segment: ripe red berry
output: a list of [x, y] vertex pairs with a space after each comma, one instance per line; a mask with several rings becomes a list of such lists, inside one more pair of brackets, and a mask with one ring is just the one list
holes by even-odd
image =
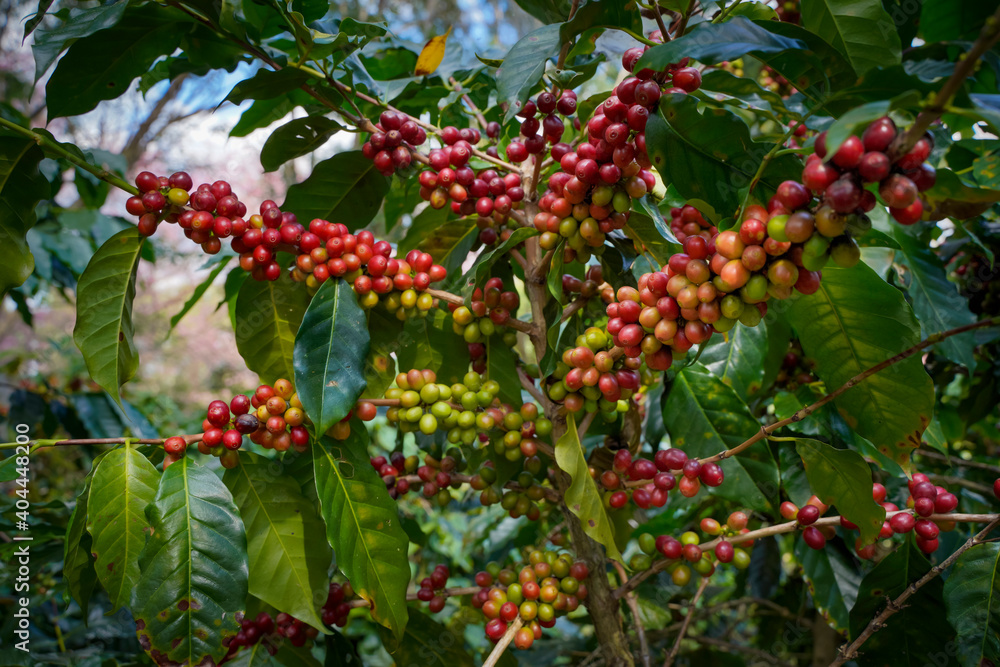
[[716, 545], [715, 554], [720, 563], [728, 563], [732, 561], [734, 556], [735, 550], [731, 543], [727, 541], [721, 541]]
[[235, 429], [228, 429], [223, 436], [223, 445], [230, 450], [236, 450], [241, 447], [243, 435]]
[[826, 538], [820, 530], [814, 526], [808, 526], [803, 532], [803, 539], [810, 548], [818, 550], [824, 548], [826, 544]]
[[799, 509], [796, 518], [800, 525], [807, 526], [816, 522], [820, 516], [819, 508], [812, 505], [805, 505]]
[[906, 513], [901, 513], [893, 516], [889, 522], [894, 532], [898, 534], [905, 534], [913, 529], [915, 522], [913, 515]]
[[187, 446], [186, 442], [183, 437], [176, 436], [168, 438], [164, 442], [164, 448], [167, 453], [173, 455], [178, 455], [183, 454]]

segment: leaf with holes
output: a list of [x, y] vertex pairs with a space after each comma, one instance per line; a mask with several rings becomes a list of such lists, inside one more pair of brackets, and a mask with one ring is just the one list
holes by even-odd
[[320, 630], [326, 629], [316, 608], [324, 601], [316, 599], [315, 592], [323, 590], [329, 583], [327, 573], [332, 557], [330, 548], [323, 536], [325, 531], [323, 520], [317, 515], [314, 503], [304, 496], [298, 481], [284, 471], [284, 464], [248, 452], [240, 452], [240, 464], [224, 473], [223, 481], [232, 493], [247, 532], [249, 568], [249, 593], [279, 610], [288, 613]]
[[280, 378], [292, 379], [294, 375], [294, 350], [295, 338], [309, 303], [309, 296], [300, 284], [292, 282], [287, 274], [283, 274], [277, 281], [246, 280], [239, 289], [235, 307], [235, 337], [238, 351], [245, 361], [248, 368], [258, 374], [262, 382], [271, 383]]
[[[760, 425], [735, 391], [709, 372], [706, 368], [696, 363], [678, 372], [663, 406], [663, 420], [673, 446], [683, 449], [689, 457], [705, 458], [735, 447], [760, 430]], [[711, 493], [756, 510], [767, 511], [777, 508], [779, 481], [777, 466], [765, 442], [759, 442], [736, 456], [720, 462], [725, 474], [725, 481], [721, 486], [707, 489]]]
[[295, 339], [293, 358], [296, 388], [304, 410], [310, 416], [319, 433], [324, 433], [349, 413], [365, 387], [364, 370], [370, 342], [365, 314], [358, 304], [352, 285], [341, 279], [330, 279], [323, 284], [310, 303]]
[[22, 285], [32, 272], [35, 264], [25, 236], [34, 226], [36, 221], [35, 208], [39, 201], [48, 196], [49, 184], [37, 168], [44, 156], [41, 149], [30, 138], [0, 134], [0, 210], [5, 211], [0, 218], [0, 244], [4, 249], [4, 260], [0, 264], [0, 299], [12, 288]]
[[[862, 263], [850, 269], [831, 267], [824, 268], [822, 284], [817, 292], [794, 300], [787, 312], [789, 321], [798, 333], [805, 354], [816, 361], [816, 373], [832, 391], [853, 377], [911, 347], [920, 340], [920, 327], [902, 292], [883, 281], [871, 268]], [[914, 355], [868, 378], [835, 399], [834, 404], [850, 426], [877, 446], [882, 453], [908, 469], [910, 452], [920, 444], [921, 435], [933, 416], [934, 396], [933, 384], [918, 356]]]
[[146, 513], [153, 532], [139, 558], [140, 577], [134, 589], [132, 608], [140, 645], [158, 665], [186, 664], [191, 665], [218, 663], [227, 652], [222, 639], [240, 630], [234, 615], [244, 610], [248, 591], [247, 541], [241, 516], [228, 489], [212, 470], [199, 466], [186, 456], [170, 465], [163, 474], [154, 498]]
[[977, 665], [1000, 662], [1000, 544], [992, 543], [975, 545], [959, 556], [945, 583], [944, 596], [948, 611], [948, 618], [957, 633], [958, 652], [963, 665]]
[[138, 365], [138, 353], [135, 347], [132, 314], [137, 269], [144, 240], [135, 227], [129, 227], [109, 238], [92, 257], [77, 285], [77, 316], [73, 335], [75, 343], [82, 353], [91, 377], [120, 404], [120, 387], [135, 375]]
[[796, 450], [801, 458], [813, 492], [823, 503], [836, 507], [839, 513], [858, 526], [864, 544], [872, 544], [878, 535], [885, 519], [885, 509], [873, 501], [871, 489], [872, 484], [871, 469], [859, 453], [846, 449], [837, 449], [825, 443], [809, 439], [797, 439]]
[[580, 520], [586, 534], [604, 546], [608, 557], [622, 562], [622, 556], [615, 542], [613, 525], [608, 515], [596, 484], [590, 474], [586, 455], [579, 437], [574, 419], [569, 416], [565, 433], [557, 442], [555, 448], [555, 457], [557, 465], [571, 477], [571, 484], [565, 495], [565, 500], [568, 507]]
[[373, 162], [357, 150], [338, 154], [315, 165], [306, 181], [290, 186], [281, 210], [294, 211], [301, 221], [307, 221], [317, 218], [343, 223], [352, 231], [362, 228], [375, 217], [389, 187], [389, 180], [377, 171]]
[[311, 444], [316, 487], [326, 525], [327, 539], [337, 555], [337, 565], [350, 581], [358, 595], [369, 602], [373, 619], [400, 637], [407, 623], [406, 593], [410, 575], [407, 552], [408, 539], [400, 524], [396, 504], [389, 496], [384, 483], [370, 463], [367, 452], [368, 433], [360, 421], [354, 418], [351, 425], [351, 434], [347, 440], [341, 442], [325, 436]]

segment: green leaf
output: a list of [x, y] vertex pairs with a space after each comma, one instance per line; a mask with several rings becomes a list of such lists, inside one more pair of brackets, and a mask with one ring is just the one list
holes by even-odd
[[132, 608], [140, 644], [159, 665], [176, 664], [199, 665], [216, 663], [227, 653], [222, 639], [239, 631], [234, 614], [244, 610], [248, 592], [247, 540], [240, 514], [229, 491], [216, 474], [185, 456], [169, 466], [162, 476], [156, 496], [146, 512], [153, 532], [139, 558], [140, 578], [135, 588]]
[[434, 259], [435, 263], [442, 265], [448, 272], [449, 282], [460, 279], [462, 266], [479, 237], [479, 230], [475, 223], [474, 219], [462, 218], [445, 222], [429, 233], [415, 246], [422, 251], [431, 254]]
[[353, 288], [348, 282], [338, 278], [325, 281], [309, 304], [295, 339], [293, 356], [296, 388], [304, 410], [316, 426], [318, 433], [324, 433], [348, 414], [365, 387], [364, 374], [365, 360], [370, 342], [365, 314], [358, 304]]
[[[226, 665], [230, 667], [272, 667], [277, 664], [276, 656], [271, 656], [267, 648], [267, 642], [263, 641], [259, 641], [253, 645], [241, 647], [233, 659], [226, 661]], [[281, 648], [291, 648], [291, 643], [282, 643]]]
[[[753, 141], [746, 123], [736, 114], [726, 110], [708, 108], [699, 114], [697, 99], [689, 95], [673, 94], [661, 98], [658, 113], [650, 116], [646, 131], [647, 144], [651, 160], [665, 181], [670, 183], [687, 199], [702, 199], [720, 211], [735, 211], [742, 203], [741, 191], [750, 185], [764, 156], [773, 148], [775, 144]], [[797, 157], [787, 154], [770, 160], [759, 181], [773, 192], [782, 181], [801, 178], [801, 163]]]
[[873, 121], [887, 115], [890, 109], [891, 100], [877, 100], [857, 107], [844, 114], [833, 123], [826, 131], [827, 156], [832, 156], [838, 151], [844, 141], [851, 136], [859, 133]]
[[255, 130], [261, 128], [266, 127], [283, 118], [298, 106], [308, 104], [310, 99], [304, 91], [296, 90], [283, 96], [255, 101], [242, 114], [239, 121], [235, 124], [229, 134], [230, 137], [245, 137]]
[[322, 603], [314, 594], [323, 590], [329, 583], [327, 572], [332, 559], [332, 553], [324, 537], [325, 527], [315, 508], [315, 504], [303, 495], [298, 481], [285, 472], [281, 463], [247, 452], [240, 452], [240, 465], [224, 472], [223, 481], [232, 493], [245, 527], [248, 541], [249, 577], [249, 593], [279, 610], [288, 613], [320, 630], [326, 630], [316, 607]]
[[225, 100], [237, 105], [248, 99], [257, 100], [272, 99], [294, 90], [305, 84], [309, 80], [310, 76], [301, 70], [293, 68], [286, 68], [275, 71], [269, 69], [261, 68], [251, 77], [237, 83], [226, 97]]
[[359, 229], [369, 223], [377, 213], [389, 186], [389, 181], [376, 170], [372, 161], [364, 157], [360, 151], [353, 151], [338, 154], [317, 164], [306, 180], [289, 188], [281, 209], [294, 211], [300, 220], [307, 221], [317, 218], [344, 223], [352, 231]]
[[574, 419], [568, 416], [566, 432], [557, 442], [555, 448], [555, 457], [558, 467], [570, 476], [571, 484], [565, 495], [565, 500], [569, 510], [580, 519], [586, 534], [604, 546], [608, 557], [622, 562], [622, 556], [614, 540], [614, 528], [605, 508], [599, 491], [590, 473], [584, 449], [579, 437]]
[[605, 28], [626, 29], [636, 33], [642, 33], [642, 18], [635, 4], [626, 0], [604, 0], [604, 1], [587, 3], [574, 14], [572, 19], [562, 25], [560, 31], [560, 38], [563, 43], [571, 41], [586, 30], [594, 28]]
[[236, 324], [234, 328], [237, 348], [250, 370], [258, 374], [262, 382], [270, 383], [280, 378], [292, 379], [294, 375], [294, 348], [296, 335], [309, 303], [309, 296], [300, 284], [294, 283], [285, 273], [276, 281], [245, 280], [239, 290], [235, 307]]
[[945, 583], [943, 592], [948, 611], [948, 619], [956, 631], [959, 655], [963, 665], [976, 666], [987, 663], [1000, 661], [1000, 542], [975, 545], [959, 556]]
[[334, 134], [344, 129], [338, 122], [324, 116], [309, 116], [288, 122], [271, 133], [261, 150], [261, 163], [266, 173], [274, 171], [287, 161], [311, 153], [327, 142]]
[[0, 300], [11, 288], [19, 286], [29, 277], [34, 269], [35, 263], [26, 240], [26, 235], [36, 222], [35, 208], [39, 201], [48, 196], [49, 185], [38, 169], [38, 165], [44, 156], [41, 149], [30, 138], [0, 134], [0, 234], [0, 244], [4, 249], [4, 258], [0, 265]]
[[[822, 284], [816, 293], [794, 300], [787, 312], [789, 321], [798, 333], [805, 353], [816, 361], [816, 373], [831, 391], [841, 386], [851, 378], [914, 345], [920, 340], [919, 324], [901, 292], [888, 284], [863, 263], [850, 269], [824, 268]], [[880, 451], [907, 470], [910, 452], [920, 444], [922, 433], [933, 416], [934, 396], [933, 384], [923, 367], [918, 354], [872, 376], [836, 398], [834, 404], [850, 426], [878, 447]]]
[[802, 4], [801, 11], [802, 25], [816, 34], [822, 36], [849, 59], [856, 73], [860, 76], [875, 68], [901, 64], [901, 44], [893, 21], [878, 0], [811, 0]]
[[[908, 598], [901, 610], [891, 615], [884, 626], [864, 643], [861, 650], [864, 664], [924, 667], [931, 655], [946, 660], [936, 664], [952, 664], [942, 649], [955, 639], [955, 634], [946, 618], [942, 579], [937, 576]], [[850, 612], [850, 638], [857, 638], [873, 618], [884, 609], [888, 601], [896, 598], [931, 569], [931, 565], [909, 537], [900, 547], [877, 563], [861, 582], [857, 595], [857, 600]]]
[[475, 286], [481, 286], [489, 276], [490, 270], [495, 263], [528, 238], [536, 236], [540, 233], [532, 227], [519, 227], [506, 240], [494, 249], [482, 255], [477, 259], [475, 267]]
[[378, 628], [383, 644], [397, 665], [420, 665], [424, 667], [472, 667], [477, 664], [464, 649], [465, 640], [462, 636], [423, 613], [414, 611], [410, 616], [405, 632], [398, 640], [383, 628]]
[[83, 114], [93, 109], [102, 101], [116, 98], [126, 92], [134, 79], [148, 71], [157, 58], [172, 53], [178, 46], [185, 29], [190, 27], [190, 22], [177, 20], [183, 14], [155, 5], [130, 8], [120, 23], [78, 40], [60, 60], [46, 84], [46, 104], [49, 119]]
[[149, 528], [145, 512], [155, 495], [160, 474], [146, 458], [132, 446], [128, 444], [108, 452], [95, 467], [88, 501], [87, 528], [93, 539], [92, 548], [96, 572], [112, 603], [112, 612], [129, 603], [132, 592], [140, 577], [139, 555], [145, 543]]
[[84, 619], [88, 618], [89, 603], [97, 580], [94, 557], [92, 553], [92, 538], [86, 529], [91, 481], [99, 461], [95, 461], [95, 466], [87, 476], [82, 490], [78, 496], [67, 527], [64, 549], [63, 566], [63, 575], [69, 592], [80, 607]]
[[526, 12], [540, 21], [544, 24], [557, 23], [563, 21], [569, 16], [571, 8], [571, 2], [568, 0], [515, 0], [516, 4]]
[[365, 389], [361, 397], [370, 398], [380, 398], [393, 382], [396, 374], [396, 362], [392, 353], [400, 351], [401, 343], [397, 340], [403, 329], [403, 323], [391, 316], [382, 308], [368, 310], [368, 323], [367, 328], [370, 338], [370, 346], [365, 362]]
[[522, 404], [521, 393], [521, 386], [516, 367], [517, 358], [514, 349], [504, 344], [501, 334], [497, 333], [487, 338], [485, 342], [487, 359], [487, 366], [486, 375], [488, 380], [494, 380], [500, 384], [500, 401], [514, 405]]
[[[924, 0], [919, 4], [920, 10], [919, 23], [921, 35], [927, 43], [965, 39], [970, 41], [977, 36], [984, 22], [995, 10], [995, 5], [989, 2], [955, 3], [948, 0]], [[903, 5], [909, 9], [910, 5]]]
[[127, 1], [118, 1], [91, 8], [71, 10], [64, 22], [55, 28], [38, 30], [32, 44], [32, 50], [35, 61], [35, 81], [37, 82], [61, 53], [79, 39], [89, 36], [96, 32], [116, 25], [121, 18], [129, 4]]
[[736, 394], [744, 400], [760, 390], [764, 377], [764, 361], [768, 352], [768, 328], [763, 321], [757, 327], [737, 326], [730, 330], [727, 341], [722, 335], [712, 337], [701, 354], [700, 361], [703, 365], [725, 384], [733, 388]]
[[861, 577], [850, 558], [838, 545], [828, 545], [825, 549], [815, 550], [809, 547], [802, 538], [797, 538], [795, 548], [795, 556], [802, 566], [804, 576], [809, 586], [815, 606], [824, 618], [839, 631], [847, 630], [850, 620], [849, 610], [857, 598]]
[[337, 565], [350, 581], [358, 595], [369, 602], [373, 619], [393, 632], [396, 637], [401, 637], [407, 622], [406, 594], [410, 573], [407, 551], [408, 539], [400, 524], [395, 501], [390, 498], [382, 480], [370, 464], [367, 451], [368, 433], [359, 420], [353, 419], [351, 426], [351, 436], [342, 443], [325, 436], [311, 444], [314, 464], [316, 486], [326, 524], [327, 538], [337, 557]]
[[233, 256], [227, 255], [221, 259], [208, 275], [204, 281], [197, 285], [191, 295], [178, 313], [171, 317], [170, 324], [167, 335], [168, 337], [173, 330], [180, 321], [198, 302], [205, 293], [212, 285], [217, 277], [225, 268]]
[[950, 169], [938, 169], [935, 185], [922, 194], [925, 204], [925, 217], [935, 220], [948, 217], [964, 220], [981, 214], [1000, 200], [1000, 190], [972, 187], [966, 184]]
[[[398, 244], [398, 252], [403, 256], [411, 250], [424, 244], [445, 224], [451, 213], [449, 207], [436, 209], [428, 205], [418, 214], [413, 217], [404, 237]], [[395, 191], [391, 191], [386, 200], [386, 207], [387, 223], [389, 216], [389, 206]], [[400, 206], [399, 213], [390, 217], [397, 218], [410, 211]]]
[[120, 387], [135, 375], [138, 365], [138, 354], [133, 340], [134, 334], [132, 315], [137, 270], [144, 239], [135, 227], [129, 227], [114, 235], [93, 255], [77, 285], [77, 314], [73, 337], [85, 360], [91, 377], [120, 404]]
[[[733, 389], [696, 363], [678, 372], [663, 407], [663, 420], [673, 446], [683, 449], [689, 457], [708, 457], [737, 446], [760, 430], [760, 425]], [[765, 441], [756, 443], [736, 456], [720, 462], [726, 478], [721, 486], [714, 488], [706, 487], [710, 493], [728, 499], [755, 510], [770, 511], [777, 508], [778, 500], [779, 476], [777, 466]]]
[[496, 73], [497, 94], [499, 101], [505, 102], [509, 105], [503, 120], [505, 124], [510, 121], [521, 108], [535, 85], [541, 80], [548, 59], [557, 55], [561, 46], [560, 27], [557, 23], [541, 27], [522, 38], [508, 51]]
[[676, 237], [657, 206], [653, 201], [650, 195], [647, 194], [638, 200], [638, 204], [641, 210], [648, 215], [660, 236], [668, 243], [679, 244], [680, 242]]
[[885, 509], [873, 501], [871, 490], [872, 483], [871, 470], [860, 454], [849, 449], [838, 449], [820, 441], [808, 439], [797, 439], [796, 450], [801, 458], [812, 490], [824, 504], [835, 506], [840, 513], [859, 527], [862, 541], [866, 544], [874, 542], [882, 527], [885, 517]]
[[[900, 246], [900, 251], [895, 256], [901, 279], [912, 299], [913, 308], [921, 325], [922, 335], [926, 336], [973, 323], [976, 318], [969, 309], [967, 299], [959, 293], [956, 284], [948, 280], [942, 260], [906, 227], [893, 225], [893, 236]], [[965, 366], [972, 373], [975, 369], [976, 364], [973, 350], [976, 345], [975, 332], [970, 332], [947, 338], [937, 345], [936, 349], [949, 359]]]
[[726, 22], [717, 24], [704, 22], [685, 35], [649, 49], [636, 64], [635, 72], [647, 67], [657, 71], [665, 69], [685, 56], [708, 65], [752, 55], [759, 55], [791, 51], [800, 53], [804, 59], [812, 56], [806, 52], [807, 44], [800, 40], [776, 34], [744, 17], [738, 16]]

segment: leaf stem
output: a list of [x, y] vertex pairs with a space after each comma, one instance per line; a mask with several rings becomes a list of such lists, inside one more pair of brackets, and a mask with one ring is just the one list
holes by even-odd
[[134, 186], [111, 172], [90, 163], [69, 151], [58, 142], [47, 136], [36, 132], [0, 117], [0, 126], [7, 128], [12, 131], [31, 139], [48, 153], [64, 159], [90, 173], [99, 179], [124, 191], [134, 196], [139, 195], [139, 190]]

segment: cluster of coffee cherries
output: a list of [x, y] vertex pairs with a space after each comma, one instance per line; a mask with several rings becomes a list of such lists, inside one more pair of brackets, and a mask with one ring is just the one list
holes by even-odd
[[[811, 548], [818, 550], [824, 548], [828, 540], [833, 538], [837, 534], [834, 526], [818, 526], [812, 525], [830, 508], [817, 497], [813, 495], [808, 499], [806, 503], [800, 508], [790, 501], [783, 502], [779, 507], [779, 511], [784, 518], [797, 521], [802, 530], [803, 541]], [[842, 518], [842, 524], [846, 527], [857, 527]], [[856, 546], [860, 547], [860, 541]]]
[[[656, 71], [646, 68], [635, 72], [635, 67], [642, 55], [651, 47], [647, 45], [626, 50], [622, 58], [622, 67], [634, 76], [625, 78], [622, 83], [630, 82], [628, 85], [640, 85], [645, 81], [653, 81], [658, 84], [656, 93], [648, 89], [649, 95], [657, 97], [651, 102], [642, 104], [651, 112], [655, 110], [655, 102], [659, 96], [659, 86], [667, 86], [664, 92], [668, 94], [682, 94], [691, 93], [700, 88], [702, 81], [701, 72], [696, 68], [688, 66], [690, 61], [687, 57], [683, 58], [677, 63], [671, 63], [663, 71]], [[662, 42], [662, 34], [659, 30], [649, 36], [652, 41]], [[616, 90], [620, 98], [621, 83]], [[636, 84], [630, 83], [633, 78], [640, 83]]]
[[367, 230], [352, 235], [344, 224], [314, 219], [298, 244], [299, 252], [291, 276], [294, 281], [304, 282], [311, 293], [330, 278], [343, 278], [352, 284], [362, 307], [370, 310], [381, 302], [401, 319], [410, 316], [425, 315], [434, 305], [434, 298], [424, 292], [433, 283], [444, 279], [448, 273], [445, 268], [434, 263], [430, 254], [414, 249], [401, 259], [392, 257], [393, 248], [387, 241], [376, 241], [373, 234]]
[[507, 633], [508, 625], [520, 617], [523, 625], [514, 637], [513, 644], [520, 649], [529, 649], [534, 641], [541, 638], [543, 628], [554, 627], [556, 616], [576, 610], [587, 596], [587, 588], [583, 582], [590, 573], [584, 562], [574, 562], [568, 554], [550, 550], [533, 550], [528, 555], [527, 562], [520, 569], [502, 568], [496, 563], [491, 563], [475, 575], [475, 582], [482, 589], [471, 598], [473, 606], [481, 610], [488, 621], [485, 628], [486, 636], [495, 644]]
[[[559, 116], [570, 117], [576, 112], [577, 96], [573, 90], [562, 90], [557, 97], [555, 92], [543, 91], [534, 98], [527, 100], [522, 108], [516, 115], [522, 119], [519, 131], [524, 141], [515, 140], [509, 143], [506, 150], [508, 159], [514, 163], [520, 163], [527, 159], [529, 155], [537, 155], [544, 152], [547, 144], [559, 144], [565, 130], [564, 122]], [[538, 115], [544, 116], [539, 120]]]
[[397, 499], [411, 491], [420, 491], [425, 498], [435, 501], [441, 507], [446, 506], [452, 499], [449, 488], [458, 489], [463, 482], [459, 474], [467, 467], [459, 448], [450, 447], [439, 461], [429, 454], [425, 455], [422, 466], [419, 458], [414, 455], [405, 458], [400, 452], [393, 452], [387, 462], [384, 456], [371, 457], [371, 464], [378, 472], [389, 491], [390, 498]]
[[805, 386], [817, 381], [813, 371], [815, 370], [815, 361], [805, 356], [798, 340], [794, 340], [789, 343], [789, 348], [783, 360], [782, 365], [775, 379], [775, 386], [782, 389], [792, 392], [796, 391], [800, 386]]
[[372, 160], [377, 170], [385, 176], [391, 176], [395, 171], [407, 168], [412, 164], [415, 147], [422, 145], [427, 139], [426, 131], [415, 121], [405, 114], [388, 110], [381, 113], [377, 129], [362, 146], [362, 152], [367, 158]]
[[[541, 460], [536, 456], [525, 460], [525, 469], [517, 475], [516, 479], [519, 489], [505, 490], [499, 500], [500, 507], [505, 510], [511, 518], [517, 519], [523, 516], [530, 521], [538, 521], [541, 516], [541, 510], [537, 503], [545, 499], [545, 488], [538, 483], [534, 474], [529, 468], [540, 468]], [[497, 502], [497, 493], [492, 486], [485, 489], [480, 498], [482, 504], [487, 507]], [[484, 471], [480, 470], [478, 474], [483, 481], [491, 477], [484, 475]], [[491, 478], [496, 476], [494, 471]], [[486, 468], [491, 472], [492, 468]]]
[[[262, 642], [269, 655], [275, 655], [279, 647], [280, 637], [276, 630], [274, 618], [268, 612], [262, 612], [254, 619], [244, 618], [240, 620], [240, 629], [235, 636], [225, 637], [222, 644], [228, 648], [226, 656], [222, 662], [227, 662], [233, 659], [242, 647], [251, 647]], [[306, 636], [305, 630], [302, 634], [304, 644]]]
[[575, 347], [567, 348], [561, 356], [546, 388], [548, 396], [554, 401], [562, 403], [569, 413], [588, 412], [600, 412], [610, 421], [616, 418], [617, 414], [628, 410], [633, 393], [639, 389], [641, 382], [637, 360], [622, 358], [609, 349], [610, 337], [599, 327], [591, 327], [577, 338]]
[[[689, 459], [685, 452], [678, 448], [657, 451], [652, 460], [640, 457], [635, 459], [627, 449], [618, 450], [615, 454], [611, 469], [602, 472], [593, 467], [590, 471], [591, 475], [607, 493], [604, 500], [610, 509], [619, 509], [625, 506], [630, 498], [639, 508], [663, 507], [668, 499], [668, 493], [677, 487], [684, 497], [693, 497], [698, 493], [703, 483], [710, 487], [717, 487], [724, 482], [724, 473], [720, 465], [714, 462], [702, 463], [697, 459]], [[677, 473], [681, 476], [678, 482]]]
[[[511, 347], [516, 343], [516, 334], [512, 331], [505, 331], [505, 326], [512, 317], [516, 317], [520, 304], [519, 294], [513, 290], [505, 290], [502, 278], [494, 277], [487, 280], [483, 288], [476, 288], [471, 296], [469, 306], [448, 303], [452, 318], [453, 331], [464, 339], [470, 345], [480, 343], [486, 338], [498, 332], [503, 334], [505, 344]], [[477, 347], [474, 351], [470, 346], [470, 355], [474, 360], [482, 357]]]
[[445, 606], [446, 598], [443, 592], [446, 586], [450, 573], [449, 568], [445, 565], [439, 563], [433, 570], [429, 576], [421, 580], [419, 588], [417, 592], [417, 599], [428, 603], [428, 608], [431, 613], [439, 613]]
[[454, 213], [467, 216], [478, 215], [477, 224], [480, 228], [479, 241], [485, 245], [493, 245], [499, 237], [499, 225], [505, 222], [511, 210], [518, 209], [525, 196], [519, 173], [509, 173], [502, 176], [492, 168], [483, 169], [478, 172], [466, 164], [472, 148], [465, 142], [461, 140], [455, 145], [433, 150], [429, 154], [429, 168], [421, 172], [418, 178], [421, 187], [418, 194], [435, 209], [442, 209], [451, 201], [451, 209]]
[[602, 288], [607, 287], [604, 282], [603, 273], [603, 267], [599, 264], [594, 264], [588, 266], [583, 279], [581, 279], [569, 274], [562, 275], [563, 302], [569, 301], [576, 294], [585, 299], [591, 298], [601, 293]]
[[643, 571], [653, 566], [657, 553], [669, 562], [665, 570], [676, 586], [684, 586], [691, 581], [693, 572], [707, 578], [714, 573], [718, 564], [730, 564], [740, 570], [748, 568], [751, 560], [748, 550], [752, 545], [739, 540], [740, 535], [747, 533], [748, 516], [740, 510], [730, 514], [725, 524], [720, 524], [716, 519], [706, 518], [700, 522], [700, 530], [711, 537], [719, 537], [713, 550], [701, 547], [701, 537], [696, 531], [686, 531], [678, 538], [666, 535], [654, 536], [647, 532], [638, 536], [639, 551], [630, 558], [630, 565], [634, 570]]
[[331, 582], [326, 600], [321, 611], [321, 619], [326, 626], [346, 627], [351, 606], [348, 602], [353, 598], [358, 598], [349, 582], [340, 583], [336, 582]]
[[926, 161], [933, 147], [931, 135], [925, 134], [905, 155], [894, 155], [892, 149], [898, 133], [894, 121], [884, 116], [868, 125], [860, 137], [853, 135], [848, 137], [833, 155], [828, 155], [825, 132], [817, 136], [813, 154], [808, 157], [802, 176], [802, 184], [822, 199], [825, 204], [841, 215], [869, 211], [877, 204], [874, 194], [864, 188], [865, 183], [878, 183], [878, 193], [894, 219], [901, 224], [910, 225], [920, 220], [923, 213], [923, 203], [918, 194], [934, 186], [937, 172]]

